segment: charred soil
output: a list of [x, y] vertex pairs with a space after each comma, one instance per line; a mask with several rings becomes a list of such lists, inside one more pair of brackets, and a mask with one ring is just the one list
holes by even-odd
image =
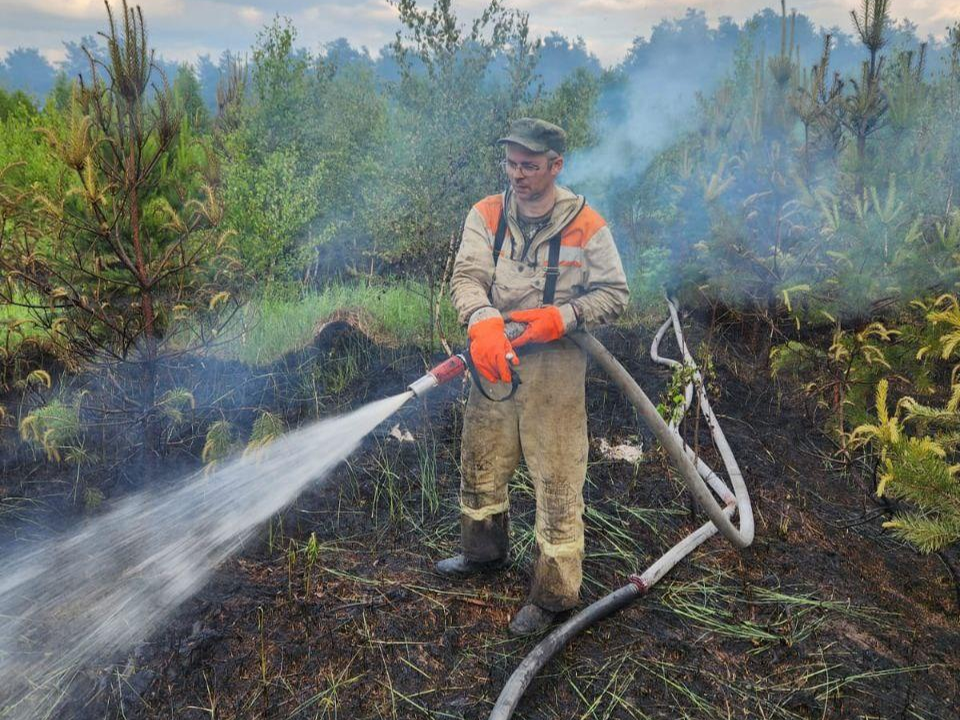
[[[749, 484], [757, 521], [757, 541], [742, 553], [715, 536], [637, 603], [575, 639], [532, 684], [516, 718], [959, 718], [960, 701], [960, 625], [952, 581], [937, 557], [920, 556], [882, 531], [882, 510], [870, 497], [870, 477], [832, 460], [833, 447], [790, 395], [729, 342], [713, 338], [716, 410]], [[522, 467], [512, 488], [513, 564], [499, 573], [453, 582], [434, 573], [433, 562], [458, 550], [458, 442], [465, 395], [458, 386], [426, 405], [413, 403], [374, 434], [325, 488], [309, 491], [268, 527], [162, 630], [113, 670], [89, 671], [77, 684], [78, 694], [62, 717], [132, 718], [486, 718], [508, 676], [538, 639], [513, 639], [505, 631], [510, 617], [523, 604], [533, 545], [533, 491]], [[636, 413], [595, 367], [588, 378], [591, 451], [586, 493], [587, 554], [582, 602], [589, 603], [625, 583], [629, 574], [643, 569], [702, 521]], [[651, 330], [611, 328], [599, 335], [654, 399], [669, 380], [669, 372], [648, 360]], [[373, 369], [392, 384], [413, 379], [423, 367], [413, 357]], [[715, 469], [722, 468], [705, 429], [690, 416], [683, 429]], [[607, 450], [620, 444], [644, 448], [642, 460], [621, 459]], [[705, 328], [695, 323], [687, 340], [695, 347]], [[357, 401], [371, 390], [355, 388]]]

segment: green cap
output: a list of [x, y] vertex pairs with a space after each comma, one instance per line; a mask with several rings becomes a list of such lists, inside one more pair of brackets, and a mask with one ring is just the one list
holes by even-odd
[[498, 140], [498, 144], [515, 143], [535, 153], [544, 153], [552, 150], [562, 155], [566, 148], [566, 134], [564, 130], [555, 124], [536, 118], [521, 118], [516, 120], [511, 124], [508, 135]]

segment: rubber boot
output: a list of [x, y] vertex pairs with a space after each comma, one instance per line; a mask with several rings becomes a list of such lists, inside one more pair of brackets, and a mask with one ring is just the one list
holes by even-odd
[[525, 604], [509, 623], [509, 632], [515, 636], [522, 636], [540, 633], [550, 627], [558, 613], [540, 607], [534, 604]]
[[461, 515], [461, 539], [462, 553], [439, 561], [435, 566], [435, 570], [440, 574], [453, 577], [459, 577], [502, 569], [507, 566], [509, 553], [509, 516], [507, 511], [493, 515], [482, 521], [473, 520], [465, 515]]
[[508, 557], [510, 549], [509, 512], [505, 511], [491, 516], [483, 520], [474, 520], [465, 514], [461, 514], [461, 546], [463, 555], [471, 561], [485, 563], [499, 561], [503, 562]]
[[439, 574], [450, 577], [461, 577], [495, 571], [506, 567], [508, 563], [505, 558], [485, 562], [472, 560], [461, 554], [438, 561], [434, 567]]

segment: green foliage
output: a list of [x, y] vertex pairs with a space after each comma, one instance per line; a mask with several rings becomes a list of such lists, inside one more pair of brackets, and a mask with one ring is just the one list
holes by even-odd
[[217, 142], [222, 160], [226, 223], [234, 232], [243, 267], [266, 283], [300, 281], [320, 284], [326, 275], [345, 273], [372, 277], [384, 268], [425, 281], [435, 295], [443, 292], [444, 274], [463, 219], [472, 204], [505, 184], [498, 165], [501, 152], [495, 143], [511, 118], [532, 112], [568, 125], [571, 148], [591, 141], [590, 121], [600, 88], [590, 73], [576, 73], [547, 98], [537, 95], [534, 73], [540, 42], [530, 39], [526, 16], [493, 0], [470, 25], [462, 24], [448, 1], [440, 0], [427, 10], [411, 0], [396, 3], [401, 25], [391, 53], [400, 70], [397, 82], [380, 81], [365, 63], [335, 64], [296, 47], [296, 31], [288, 20], [277, 18], [259, 34], [253, 53], [248, 87], [230, 123], [222, 123]]
[[158, 408], [163, 416], [169, 421], [172, 426], [177, 426], [184, 422], [187, 410], [195, 408], [195, 400], [193, 394], [185, 388], [175, 388], [165, 393], [158, 399], [157, 404]]
[[309, 248], [302, 245], [298, 239], [319, 212], [322, 178], [318, 171], [304, 177], [299, 167], [299, 155], [292, 149], [282, 149], [265, 155], [257, 165], [235, 156], [225, 170], [225, 199], [228, 205], [228, 222], [238, 233], [238, 246], [244, 267], [261, 277], [287, 276], [305, 265]]
[[668, 423], [673, 425], [678, 424], [684, 415], [685, 405], [685, 392], [687, 385], [693, 382], [697, 371], [696, 367], [689, 365], [682, 365], [675, 368], [668, 384], [662, 394], [662, 398], [656, 407], [658, 412]]
[[105, 495], [100, 489], [92, 487], [85, 487], [83, 495], [84, 508], [89, 511], [95, 511], [102, 505], [105, 499]]
[[770, 351], [770, 371], [773, 376], [782, 375], [789, 373], [807, 375], [816, 371], [820, 364], [826, 360], [826, 353], [815, 348], [798, 341], [790, 340], [783, 344], [772, 347]]
[[573, 150], [590, 146], [597, 141], [596, 132], [596, 110], [603, 88], [603, 80], [584, 68], [579, 68], [570, 75], [550, 94], [542, 94], [530, 105], [529, 114], [557, 124], [566, 131], [568, 147]]
[[57, 116], [51, 112], [40, 113], [16, 92], [11, 97], [0, 91], [0, 171], [7, 167], [2, 179], [4, 183], [23, 190], [37, 183], [45, 189], [55, 188], [61, 167], [50, 156], [46, 145], [38, 130], [42, 125], [58, 122]]
[[312, 532], [303, 550], [304, 560], [305, 558], [304, 579], [305, 586], [304, 588], [306, 596], [310, 596], [312, 592], [314, 577], [314, 567], [319, 559], [320, 551], [320, 547], [315, 532]]
[[187, 117], [196, 99], [185, 76], [173, 92], [154, 61], [140, 8], [130, 8], [124, 0], [118, 17], [107, 3], [106, 58], [89, 52], [90, 70], [82, 82], [70, 85], [70, 99], [62, 111], [57, 97], [36, 126], [31, 118], [14, 115], [7, 118], [20, 145], [29, 149], [25, 134], [28, 130], [47, 147], [47, 165], [22, 163], [0, 169], [0, 301], [27, 310], [46, 332], [45, 341], [72, 371], [92, 357], [121, 364], [136, 361], [137, 379], [124, 372], [117, 375], [137, 386], [123, 408], [127, 421], [140, 427], [147, 475], [161, 448], [161, 418], [179, 407], [156, 399], [158, 370], [170, 356], [204, 348], [229, 316], [240, 269], [231, 246], [231, 233], [218, 231], [224, 212], [218, 193], [218, 166], [210, 139], [199, 136], [199, 117]]
[[[540, 43], [531, 39], [526, 15], [507, 9], [497, 0], [493, 0], [468, 27], [461, 23], [448, 0], [436, 0], [429, 9], [420, 9], [414, 0], [398, 0], [397, 5], [402, 26], [393, 47], [402, 75], [394, 91], [395, 113], [385, 152], [393, 160], [386, 168], [380, 192], [373, 196], [365, 218], [373, 244], [369, 251], [383, 262], [413, 269], [432, 286], [438, 285], [448, 264], [449, 249], [470, 206], [479, 199], [501, 189], [505, 183], [498, 166], [503, 151], [495, 145], [510, 119], [524, 113], [533, 97], [533, 72]], [[493, 74], [496, 58], [504, 57], [506, 67]]]
[[335, 396], [340, 395], [369, 370], [370, 364], [369, 349], [364, 342], [352, 335], [334, 344], [336, 345], [317, 362], [316, 375], [325, 392]]
[[911, 299], [958, 287], [960, 279], [956, 209], [953, 200], [960, 188], [960, 123], [960, 62], [933, 73], [926, 71], [925, 47], [897, 51], [889, 61], [883, 53], [889, 24], [887, 2], [869, 0], [852, 16], [867, 59], [854, 77], [842, 78], [831, 70], [829, 37], [819, 61], [806, 71], [797, 66], [792, 45], [792, 19], [783, 14], [783, 41], [778, 55], [738, 63], [736, 72], [697, 108], [697, 128], [655, 159], [633, 197], [630, 212], [643, 251], [660, 247], [671, 248], [668, 276], [681, 287], [696, 288], [698, 296], [772, 318], [820, 324], [827, 315], [861, 328], [882, 309], [905, 306]]
[[22, 344], [29, 339], [43, 338], [45, 334], [42, 328], [38, 326], [34, 317], [27, 308], [15, 305], [0, 304], [0, 360], [9, 358], [17, 352]]
[[74, 90], [74, 84], [78, 81], [69, 77], [62, 72], [57, 74], [56, 80], [53, 88], [48, 95], [44, 104], [44, 110], [50, 114], [63, 115], [69, 111], [71, 100]]
[[876, 400], [876, 422], [857, 427], [851, 435], [855, 442], [870, 442], [879, 456], [881, 470], [877, 493], [905, 500], [912, 509], [900, 512], [884, 525], [923, 552], [935, 552], [960, 540], [960, 467], [957, 463], [960, 440], [956, 430], [960, 425], [960, 385], [953, 385], [952, 396], [945, 406], [936, 408], [921, 405], [911, 397], [902, 397], [894, 414], [888, 413], [887, 380], [881, 380], [877, 387]]
[[0, 122], [5, 121], [12, 115], [18, 115], [30, 117], [38, 115], [38, 110], [31, 97], [21, 90], [10, 92], [0, 87]]
[[174, 104], [179, 114], [196, 130], [206, 129], [210, 122], [210, 116], [202, 97], [200, 84], [193, 70], [189, 65], [183, 64], [178, 69], [172, 84], [172, 91]]
[[709, 395], [716, 394], [716, 388], [714, 382], [716, 375], [712, 354], [708, 344], [702, 344], [697, 351], [695, 364], [682, 364], [674, 368], [669, 381], [656, 408], [658, 412], [668, 424], [674, 427], [678, 426], [685, 416], [686, 391], [689, 385], [693, 384], [691, 399], [696, 413], [699, 414], [699, 393], [698, 386], [703, 388]]
[[659, 247], [652, 247], [641, 250], [634, 264], [629, 278], [630, 300], [633, 305], [639, 308], [659, 307], [662, 303], [668, 279], [670, 268], [669, 264], [670, 252], [667, 248]]
[[[267, 294], [250, 302], [234, 320], [240, 327], [228, 327], [227, 334], [237, 335], [240, 340], [217, 351], [223, 356], [237, 359], [252, 365], [268, 365], [287, 354], [304, 348], [313, 341], [319, 324], [339, 311], [361, 311], [358, 316], [369, 320], [369, 326], [360, 329], [382, 343], [417, 347], [429, 352], [436, 350], [436, 339], [431, 332], [431, 309], [428, 289], [417, 283], [378, 284], [377, 283], [333, 284], [320, 291], [300, 296], [286, 297]], [[445, 300], [441, 307], [442, 328], [451, 342], [462, 343], [462, 333], [451, 305]]]
[[[918, 350], [918, 357], [922, 358], [931, 351], [945, 361], [957, 358], [960, 345], [960, 304], [956, 296], [943, 295], [928, 305], [918, 304], [927, 311], [927, 320], [939, 330], [932, 344], [923, 347]], [[957, 371], [954, 367], [954, 376]]]
[[[386, 124], [386, 104], [369, 69], [353, 66], [337, 72], [320, 58], [295, 48], [296, 33], [290, 22], [277, 19], [259, 34], [253, 54], [251, 91], [240, 104], [232, 125], [218, 138], [223, 158], [226, 223], [237, 235], [237, 244], [244, 267], [263, 281], [287, 280], [315, 273], [324, 247], [336, 236], [338, 243], [349, 243], [351, 252], [356, 250], [355, 237], [363, 234], [354, 219], [367, 203], [366, 188], [375, 193], [381, 164], [378, 160]], [[338, 247], [331, 252], [336, 256], [346, 251]]]
[[[149, 75], [155, 68], [140, 13], [123, 5], [123, 20], [118, 23], [109, 9], [109, 65], [93, 60], [87, 83], [74, 86], [69, 109], [63, 116], [50, 115], [43, 127], [30, 127], [34, 137], [44, 139], [55, 182], [30, 183], [28, 190], [0, 192], [0, 212], [15, 229], [0, 247], [0, 265], [9, 280], [0, 293], [8, 304], [26, 304], [53, 331], [50, 338], [80, 355], [102, 354], [125, 361], [132, 352], [142, 353], [150, 364], [163, 353], [162, 342], [172, 340], [179, 351], [193, 342], [184, 335], [204, 322], [216, 323], [218, 314], [208, 312], [208, 299], [221, 291], [232, 270], [228, 236], [214, 230], [224, 212], [215, 191], [217, 168], [208, 148], [176, 111], [174, 96], [166, 84], [149, 97]], [[3, 174], [8, 187], [24, 187], [27, 178]], [[29, 165], [10, 172], [30, 172]]]
[[[873, 322], [855, 333], [837, 328], [828, 352], [794, 340], [776, 347], [771, 354], [771, 368], [777, 374], [793, 373], [807, 381], [804, 389], [829, 411], [828, 426], [841, 441], [841, 449], [848, 454], [868, 447], [877, 467], [877, 494], [899, 499], [903, 504], [886, 526], [924, 552], [934, 552], [960, 540], [960, 386], [957, 382], [960, 352], [960, 300], [954, 295], [944, 295], [927, 302], [915, 301], [896, 325]], [[900, 394], [895, 404], [890, 394]]]
[[774, 346], [770, 352], [771, 373], [784, 378], [791, 377], [803, 383], [803, 391], [814, 400], [817, 407], [827, 411], [825, 428], [839, 439], [842, 452], [847, 452], [851, 438], [847, 429], [869, 422], [874, 390], [884, 377], [892, 376], [900, 383], [911, 382], [915, 392], [926, 394], [936, 391], [936, 370], [918, 356], [918, 349], [931, 342], [931, 330], [925, 322], [921, 304], [902, 316], [898, 325], [871, 322], [857, 331], [835, 327], [828, 349], [794, 340]]
[[[955, 295], [944, 295], [927, 302], [915, 301], [896, 325], [872, 322], [856, 332], [837, 329], [827, 352], [794, 340], [775, 347], [771, 353], [771, 370], [780, 375], [792, 373], [806, 381], [805, 389], [828, 413], [828, 428], [841, 440], [841, 450], [848, 453], [869, 447], [878, 467], [877, 495], [900, 499], [905, 505], [884, 525], [925, 553], [936, 551], [960, 540], [960, 386], [956, 381], [960, 344], [960, 302]], [[942, 381], [944, 364], [951, 364], [946, 390]], [[896, 388], [900, 396], [891, 412], [891, 393]]]

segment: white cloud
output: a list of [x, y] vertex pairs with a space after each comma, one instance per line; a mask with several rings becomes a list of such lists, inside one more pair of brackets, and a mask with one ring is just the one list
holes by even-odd
[[[1, 0], [0, 7], [34, 12], [39, 16], [46, 16], [81, 20], [102, 18], [104, 14], [104, 5], [102, 0], [45, 0], [41, 2], [31, 2], [27, 0]], [[130, 6], [139, 5], [146, 16], [155, 18], [181, 16], [186, 8], [184, 0], [138, 0], [130, 2]], [[119, 0], [112, 3], [115, 14], [123, 7]]]
[[[223, 49], [245, 51], [255, 40], [257, 31], [275, 14], [290, 16], [298, 31], [298, 42], [312, 48], [342, 36], [355, 45], [365, 45], [375, 52], [398, 30], [396, 7], [383, 0], [128, 0], [142, 6], [153, 46], [166, 58], [189, 59], [204, 51], [215, 56]], [[637, 35], [647, 36], [660, 19], [681, 17], [689, 6], [704, 10], [712, 24], [726, 14], [741, 22], [766, 6], [780, 8], [777, 0], [506, 0], [506, 5], [529, 13], [532, 31], [542, 36], [554, 30], [570, 38], [582, 36], [590, 49], [607, 65], [618, 63]], [[62, 55], [62, 40], [75, 41], [104, 29], [105, 19], [102, 0], [0, 0], [0, 48], [37, 47], [51, 60]], [[945, 27], [960, 18], [960, 0], [897, 0], [893, 7], [897, 18], [906, 17], [917, 24], [920, 35], [930, 33], [942, 38]], [[860, 5], [861, 0], [794, 0], [787, 5], [810, 17], [814, 24], [850, 30], [849, 10]], [[463, 22], [471, 22], [490, 0], [453, 0], [454, 9]], [[432, 0], [419, 0], [422, 7], [428, 7]], [[117, 9], [121, 0], [110, 0]]]
[[363, 16], [379, 22], [394, 21], [398, 18], [399, 14], [397, 8], [385, 0], [368, 0], [361, 11]]
[[633, 0], [583, 0], [578, 9], [592, 12], [635, 13], [643, 8], [644, 4], [636, 2]]
[[263, 24], [265, 17], [264, 12], [257, 8], [252, 6], [245, 6], [238, 9], [238, 14], [243, 21], [249, 25], [254, 25], [259, 26]]
[[[899, 16], [909, 18], [921, 25], [921, 29], [925, 29], [937, 36], [943, 35], [945, 26], [951, 25], [960, 20], [960, 3], [956, 0], [951, 1], [935, 0], [906, 0], [898, 3], [895, 7]], [[918, 22], [918, 18], [924, 18], [923, 24]]]

